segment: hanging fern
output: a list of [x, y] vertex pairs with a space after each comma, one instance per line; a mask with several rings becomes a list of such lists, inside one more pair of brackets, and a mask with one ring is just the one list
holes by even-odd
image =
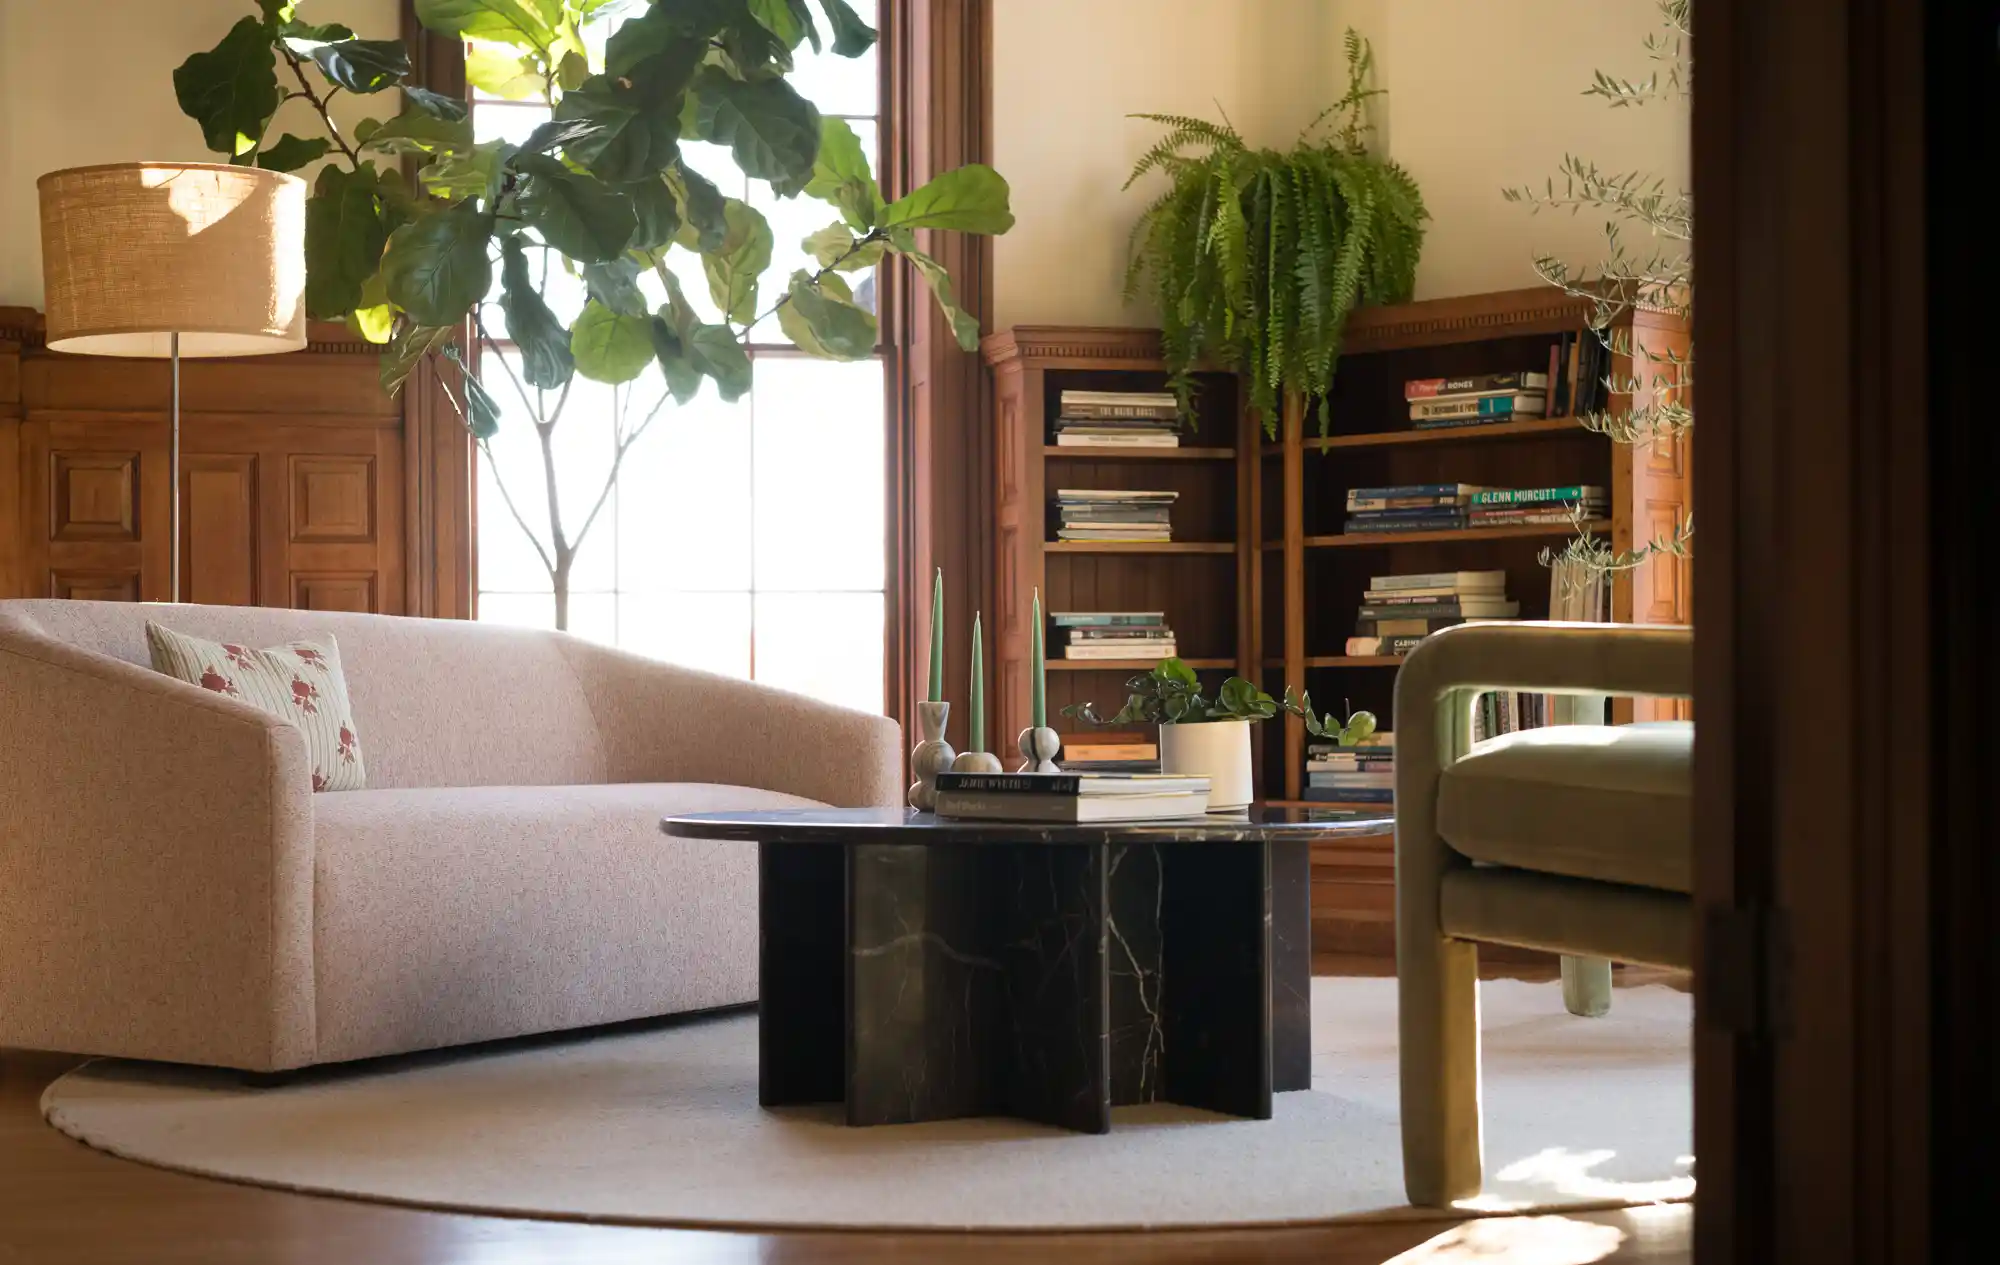
[[1125, 188], [1157, 169], [1170, 179], [1169, 187], [1149, 204], [1132, 229], [1125, 289], [1128, 302], [1149, 286], [1160, 310], [1163, 348], [1183, 417], [1192, 423], [1196, 365], [1207, 361], [1235, 368], [1249, 385], [1249, 401], [1274, 436], [1281, 397], [1294, 392], [1316, 408], [1320, 433], [1329, 428], [1328, 399], [1348, 316], [1359, 305], [1407, 301], [1411, 294], [1427, 216], [1416, 183], [1397, 165], [1369, 153], [1364, 108], [1372, 96], [1372, 50], [1352, 29], [1347, 34], [1348, 91], [1301, 132], [1290, 153], [1251, 148], [1232, 126], [1179, 115], [1137, 115], [1168, 130], [1135, 164]]

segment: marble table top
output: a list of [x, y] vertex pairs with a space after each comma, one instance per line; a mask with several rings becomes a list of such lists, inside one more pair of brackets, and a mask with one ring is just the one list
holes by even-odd
[[1392, 829], [1393, 816], [1314, 816], [1314, 810], [1253, 805], [1245, 811], [1139, 822], [1061, 823], [952, 819], [904, 808], [816, 808], [697, 813], [664, 818], [662, 830], [673, 837], [782, 843], [1016, 844], [1116, 844], [1194, 842], [1268, 842], [1382, 834]]

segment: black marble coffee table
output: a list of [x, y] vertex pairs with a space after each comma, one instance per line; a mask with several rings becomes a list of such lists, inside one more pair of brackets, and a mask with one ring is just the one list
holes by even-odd
[[765, 1106], [842, 1101], [851, 1126], [1004, 1114], [1088, 1132], [1108, 1131], [1111, 1106], [1163, 1100], [1261, 1120], [1271, 1117], [1273, 1092], [1310, 1087], [1309, 842], [1383, 831], [1386, 819], [1314, 820], [1305, 810], [1253, 808], [1247, 813], [1132, 824], [1057, 825], [950, 820], [902, 809], [820, 809], [694, 814], [663, 821], [670, 836], [757, 842], [760, 866], [760, 1102]]

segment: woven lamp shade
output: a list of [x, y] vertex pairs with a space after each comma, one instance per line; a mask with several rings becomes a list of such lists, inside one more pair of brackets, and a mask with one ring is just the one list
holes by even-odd
[[183, 357], [237, 356], [292, 351], [306, 346], [304, 236], [306, 184], [294, 176], [255, 168], [214, 164], [132, 163], [71, 169], [43, 175], [38, 182], [45, 282], [47, 344], [53, 351], [129, 357], [167, 357], [176, 332]]

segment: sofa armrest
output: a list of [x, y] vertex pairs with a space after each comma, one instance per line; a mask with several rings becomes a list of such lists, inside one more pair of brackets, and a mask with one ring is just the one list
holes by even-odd
[[886, 806], [902, 802], [901, 727], [885, 717], [832, 705], [773, 687], [669, 665], [567, 637], [562, 643], [590, 701], [604, 742], [609, 780], [616, 782], [678, 781], [740, 785], [792, 794], [839, 807]]
[[25, 621], [0, 618], [0, 963], [0, 1044], [269, 1070], [309, 1064], [314, 1050], [312, 899], [313, 846], [310, 777], [303, 737], [294, 726], [254, 708], [129, 663], [48, 639]]

